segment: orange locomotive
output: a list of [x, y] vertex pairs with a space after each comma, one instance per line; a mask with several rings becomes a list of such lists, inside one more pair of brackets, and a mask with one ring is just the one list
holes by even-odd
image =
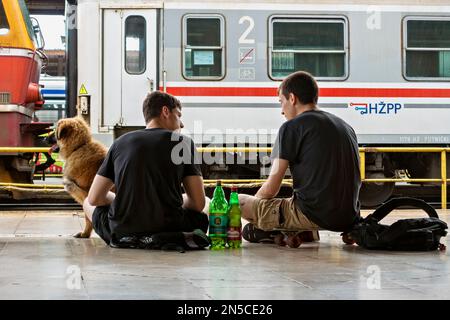
[[[30, 17], [24, 0], [0, 0], [0, 147], [31, 147], [36, 146], [37, 136], [48, 131], [49, 123], [33, 122], [34, 111], [41, 108], [44, 103], [39, 84], [39, 80], [42, 66], [46, 59], [43, 49], [43, 41], [38, 22]], [[30, 162], [34, 154], [9, 153], [0, 155], [0, 182], [24, 182], [31, 181], [31, 174], [34, 168]]]

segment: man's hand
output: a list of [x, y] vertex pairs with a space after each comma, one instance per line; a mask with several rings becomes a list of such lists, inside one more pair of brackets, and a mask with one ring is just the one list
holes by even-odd
[[255, 195], [256, 197], [264, 199], [270, 199], [275, 197], [278, 193], [280, 189], [282, 181], [289, 165], [288, 161], [284, 159], [276, 158], [273, 162], [270, 173], [268, 179], [261, 187]]

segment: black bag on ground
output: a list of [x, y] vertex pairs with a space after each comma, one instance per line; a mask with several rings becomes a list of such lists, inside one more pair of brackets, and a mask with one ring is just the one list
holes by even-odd
[[[444, 250], [445, 246], [440, 243], [440, 238], [446, 236], [448, 226], [444, 221], [440, 220], [435, 209], [425, 202], [419, 199], [404, 197], [406, 198], [394, 198], [379, 207], [370, 215], [354, 225], [351, 231], [343, 235], [344, 242], [349, 243], [349, 238], [361, 246], [368, 249], [416, 251], [426, 251], [439, 249]], [[389, 226], [378, 223], [393, 210], [402, 206], [410, 206], [424, 210], [430, 216], [426, 218], [406, 219], [400, 220]]]
[[118, 248], [136, 248], [145, 249], [168, 250], [174, 250], [180, 252], [184, 252], [187, 250], [198, 250], [206, 248], [212, 243], [210, 239], [201, 229], [196, 229], [191, 232], [163, 232], [145, 236], [126, 236], [119, 239], [112, 239], [110, 245], [111, 247]]

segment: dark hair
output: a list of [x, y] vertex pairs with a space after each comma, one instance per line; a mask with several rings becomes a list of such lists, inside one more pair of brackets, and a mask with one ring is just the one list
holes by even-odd
[[319, 89], [316, 81], [312, 75], [307, 72], [302, 71], [298, 71], [290, 75], [284, 79], [279, 88], [277, 92], [281, 92], [288, 99], [290, 93], [294, 94], [299, 100], [301, 104], [308, 104], [312, 103], [317, 104], [318, 100], [319, 93]]
[[143, 103], [143, 112], [146, 124], [147, 123], [154, 118], [159, 117], [161, 113], [163, 106], [165, 106], [171, 111], [176, 108], [181, 109], [181, 104], [179, 100], [170, 94], [159, 91], [155, 91], [148, 94]]

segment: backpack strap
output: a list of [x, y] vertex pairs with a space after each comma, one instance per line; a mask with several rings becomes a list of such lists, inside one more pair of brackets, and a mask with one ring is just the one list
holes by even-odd
[[400, 198], [394, 198], [390, 200], [383, 204], [374, 211], [370, 216], [379, 222], [385, 217], [392, 211], [397, 208], [403, 206], [409, 206], [421, 209], [427, 213], [429, 217], [439, 218], [437, 213], [435, 209], [423, 200], [415, 198], [407, 197], [402, 197]]

